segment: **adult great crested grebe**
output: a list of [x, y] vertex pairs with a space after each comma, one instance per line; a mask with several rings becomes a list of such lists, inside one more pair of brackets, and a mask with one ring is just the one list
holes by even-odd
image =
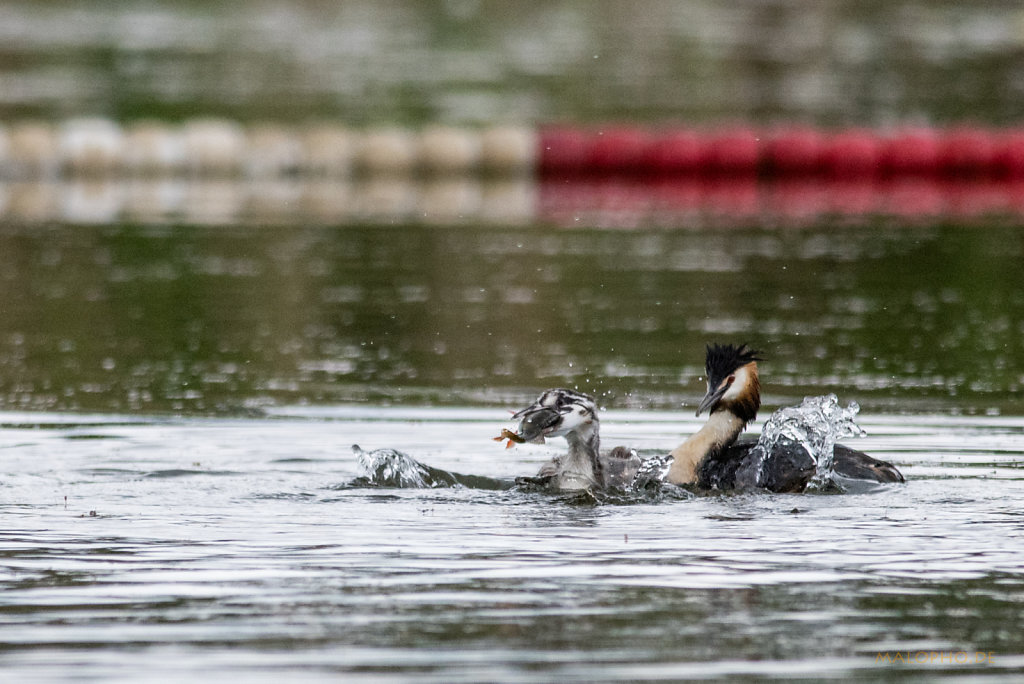
[[[758, 353], [743, 345], [715, 345], [707, 346], [706, 358], [707, 392], [698, 406], [697, 415], [708, 410], [709, 416], [705, 425], [671, 452], [673, 459], [665, 479], [675, 484], [694, 484], [701, 488], [729, 489], [759, 487], [776, 492], [799, 492], [805, 489], [817, 472], [816, 460], [798, 443], [783, 440], [775, 442], [767, 454], [758, 453], [756, 440], [736, 440], [746, 425], [754, 420], [760, 407], [760, 388], [757, 365]], [[904, 478], [895, 466], [843, 445], [834, 444], [833, 472], [845, 478], [886, 483], [903, 482]]]

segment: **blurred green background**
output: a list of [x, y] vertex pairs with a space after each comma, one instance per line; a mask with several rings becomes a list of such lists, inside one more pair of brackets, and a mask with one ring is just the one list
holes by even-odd
[[146, 116], [172, 120], [204, 114], [236, 119], [289, 121], [328, 116], [353, 124], [442, 122], [473, 123], [679, 119], [691, 122], [798, 120], [821, 124], [885, 125], [897, 121], [1018, 123], [1024, 89], [1024, 6], [1013, 0], [826, 1], [802, 0], [733, 1], [489, 0], [248, 0], [6, 0], [0, 7], [0, 118], [104, 115], [123, 121]]

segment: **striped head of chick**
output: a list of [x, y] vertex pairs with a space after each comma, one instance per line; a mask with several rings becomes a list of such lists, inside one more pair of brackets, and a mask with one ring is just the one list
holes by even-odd
[[591, 396], [573, 390], [562, 388], [548, 389], [543, 393], [530, 405], [514, 413], [511, 418], [520, 420], [516, 431], [504, 430], [497, 441], [508, 439], [507, 448], [516, 443], [535, 441], [543, 442], [544, 438], [563, 436], [591, 425], [597, 426], [598, 421], [596, 404]]

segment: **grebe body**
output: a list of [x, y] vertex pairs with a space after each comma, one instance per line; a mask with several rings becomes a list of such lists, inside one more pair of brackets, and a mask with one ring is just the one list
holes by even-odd
[[[792, 441], [780, 441], [763, 463], [758, 463], [760, 457], [753, 451], [758, 440], [743, 439], [707, 456], [697, 469], [696, 485], [701, 488], [723, 490], [761, 488], [780, 493], [802, 492], [817, 472], [817, 464], [802, 446]], [[833, 471], [842, 478], [883, 483], [901, 483], [905, 480], [898, 469], [890, 463], [876, 459], [863, 452], [837, 443], [834, 447]]]
[[[743, 345], [708, 345], [706, 354], [707, 392], [699, 405], [697, 415], [709, 410], [708, 420], [703, 428], [671, 452], [674, 458], [667, 476], [668, 481], [678, 484], [694, 484], [703, 489], [737, 489], [758, 487], [777, 492], [803, 492], [817, 473], [817, 465], [813, 457], [797, 443], [784, 440], [776, 442], [769, 453], [763, 455], [756, 450], [757, 440], [737, 440], [744, 427], [755, 419], [760, 406], [760, 388], [756, 352]], [[841, 444], [834, 444], [833, 472], [844, 478], [884, 483], [903, 482], [904, 478], [895, 466]]]

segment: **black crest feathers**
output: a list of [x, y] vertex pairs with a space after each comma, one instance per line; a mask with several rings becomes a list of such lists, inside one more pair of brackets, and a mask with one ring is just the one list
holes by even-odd
[[737, 345], [735, 344], [707, 344], [705, 369], [709, 380], [720, 379], [734, 372], [741, 367], [752, 362], [763, 360], [758, 351], [751, 349], [745, 344]]
[[[738, 345], [726, 344], [713, 344], [707, 346], [706, 359], [706, 371], [710, 397], [715, 400], [714, 407], [722, 407], [723, 396], [733, 382], [733, 374], [745, 366], [762, 359], [757, 351], [751, 349], [745, 344]], [[760, 386], [756, 366], [752, 372], [747, 374], [745, 382], [740, 393], [728, 402], [726, 407], [746, 423], [754, 420], [760, 407]]]

